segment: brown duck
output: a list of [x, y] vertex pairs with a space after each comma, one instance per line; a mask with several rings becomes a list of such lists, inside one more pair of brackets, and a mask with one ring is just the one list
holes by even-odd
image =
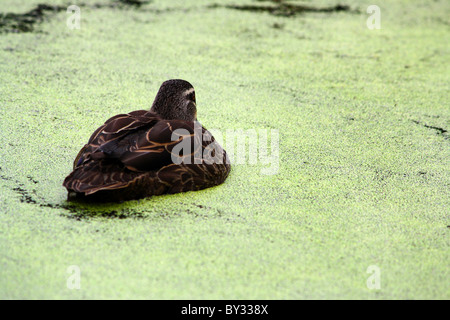
[[194, 87], [189, 82], [182, 80], [168, 80], [161, 85], [150, 111], [140, 110], [114, 116], [108, 120], [92, 134], [88, 142], [79, 152], [74, 162], [73, 171], [64, 181], [63, 185], [69, 192], [69, 200], [73, 197], [97, 201], [121, 201], [158, 195], [198, 190], [218, 185], [224, 182], [230, 172], [230, 165], [226, 153], [209, 132], [197, 122], [197, 113]]

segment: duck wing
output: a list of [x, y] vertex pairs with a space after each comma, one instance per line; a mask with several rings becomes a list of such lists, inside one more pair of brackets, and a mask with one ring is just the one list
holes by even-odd
[[161, 120], [157, 114], [143, 110], [137, 110], [139, 111], [134, 111], [127, 114], [119, 114], [109, 119], [92, 134], [88, 142], [80, 151], [75, 159], [73, 167], [75, 168], [87, 161], [91, 159], [91, 155], [100, 151], [99, 148], [104, 145], [119, 140], [124, 137], [137, 130], [143, 129], [151, 127]]

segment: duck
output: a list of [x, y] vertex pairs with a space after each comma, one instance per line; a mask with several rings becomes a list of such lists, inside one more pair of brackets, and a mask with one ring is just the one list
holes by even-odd
[[80, 150], [73, 163], [73, 170], [64, 180], [63, 185], [68, 191], [68, 200], [84, 199], [99, 202], [121, 202], [165, 194], [172, 194], [191, 191], [196, 191], [222, 184], [228, 176], [231, 169], [230, 161], [225, 151], [206, 128], [197, 121], [197, 107], [194, 87], [187, 80], [177, 79], [164, 81], [158, 91], [150, 110], [139, 110], [113, 116], [93, 132], [88, 141]]

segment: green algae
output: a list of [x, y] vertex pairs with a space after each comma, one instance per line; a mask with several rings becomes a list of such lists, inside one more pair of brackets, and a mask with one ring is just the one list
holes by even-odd
[[[36, 32], [0, 34], [0, 265], [0, 298], [7, 299], [23, 298], [72, 299], [104, 298], [136, 299], [331, 299], [449, 299], [449, 173], [448, 36], [448, 3], [444, 1], [381, 2], [381, 30], [371, 30], [366, 27], [366, 2], [351, 2], [352, 12], [310, 12], [288, 17], [224, 7], [237, 4], [226, 0], [221, 7], [206, 1], [154, 1], [136, 8], [120, 9], [103, 0], [99, 6], [81, 6], [81, 30], [71, 30], [66, 27], [67, 14], [62, 11], [36, 25]], [[73, 159], [93, 131], [113, 114], [149, 108], [161, 82], [170, 78], [184, 78], [196, 87], [199, 120], [209, 129], [279, 129], [280, 167], [277, 175], [260, 175], [264, 164], [236, 165], [224, 185], [205, 190], [122, 203], [97, 205], [67, 202], [62, 180], [70, 172]], [[81, 269], [81, 290], [67, 288], [68, 268], [74, 264]], [[381, 269], [381, 288], [377, 290], [367, 288], [368, 267], [374, 265]], [[6, 12], [27, 13], [41, 1], [13, 1]], [[336, 6], [332, 1], [319, 1], [317, 7]], [[52, 5], [64, 5], [65, 1], [45, 1]], [[261, 2], [249, 1], [241, 5], [256, 5]]]

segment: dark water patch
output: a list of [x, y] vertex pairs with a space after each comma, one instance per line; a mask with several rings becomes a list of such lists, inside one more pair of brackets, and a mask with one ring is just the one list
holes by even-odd
[[[112, 219], [143, 218], [143, 212], [137, 211], [133, 209], [121, 208], [121, 204], [115, 203], [103, 203], [103, 204], [88, 202], [80, 200], [76, 201], [66, 201], [59, 203], [51, 203], [42, 197], [37, 196], [35, 188], [31, 191], [22, 183], [15, 179], [1, 175], [0, 176], [1, 179], [6, 181], [13, 182], [14, 186], [10, 189], [20, 195], [19, 202], [25, 203], [45, 208], [63, 210], [67, 213], [62, 213], [60, 215], [70, 219], [81, 220], [87, 220], [91, 218], [108, 218]], [[38, 184], [40, 183], [31, 176], [27, 176], [27, 179], [34, 184]]]
[[416, 120], [410, 120], [416, 124], [421, 125], [426, 128], [431, 129], [436, 131], [436, 134], [443, 136], [445, 139], [449, 139], [448, 130], [447, 130], [443, 128], [426, 124]]
[[139, 212], [132, 212], [125, 209], [120, 210], [116, 209], [96, 207], [96, 206], [91, 207], [81, 204], [79, 205], [71, 203], [48, 203], [44, 199], [37, 197], [34, 190], [30, 193], [22, 183], [21, 185], [11, 189], [20, 195], [19, 202], [26, 203], [38, 206], [44, 208], [57, 209], [66, 211], [67, 212], [60, 215], [70, 219], [81, 220], [87, 220], [90, 218], [105, 218], [116, 219], [137, 218], [141, 218], [144, 216]]
[[[162, 211], [151, 209], [131, 207], [124, 205], [112, 203], [104, 204], [89, 204], [85, 202], [77, 202], [69, 201], [56, 206], [59, 208], [64, 209], [68, 212], [59, 214], [69, 219], [73, 219], [79, 221], [84, 221], [101, 218], [114, 219], [144, 219], [149, 221], [166, 220], [188, 216], [198, 219], [220, 218], [225, 217], [232, 219], [242, 218], [239, 214], [234, 214], [230, 217], [222, 210], [208, 206], [195, 204], [196, 203], [188, 204], [179, 203], [185, 208], [181, 209], [174, 209], [168, 208]], [[151, 198], [146, 198], [137, 201], [140, 202], [152, 201]]]
[[428, 125], [427, 124], [423, 124], [423, 126], [430, 129], [437, 130], [438, 132], [438, 134], [443, 134], [448, 132], [448, 131], [442, 128]]
[[43, 22], [49, 15], [66, 10], [68, 8], [64, 6], [42, 4], [38, 4], [36, 7], [25, 13], [20, 14], [14, 13], [0, 13], [0, 33], [15, 33], [34, 32], [36, 24]]
[[276, 16], [291, 17], [295, 16], [300, 14], [313, 12], [320, 13], [348, 12], [360, 12], [356, 10], [352, 10], [348, 5], [339, 4], [332, 6], [322, 7], [318, 7], [307, 5], [303, 5], [288, 3], [281, 1], [271, 1], [275, 4], [271, 5], [230, 5], [214, 4], [209, 6], [209, 8], [223, 8], [260, 13], [268, 13]]
[[[9, 181], [12, 180], [8, 177], [1, 174], [0, 175], [0, 179], [5, 181]], [[0, 166], [0, 174], [2, 170], [2, 169]]]
[[[37, 5], [36, 7], [25, 13], [4, 13], [0, 12], [0, 34], [5, 33], [20, 33], [35, 32], [36, 25], [40, 24], [53, 15], [59, 12], [66, 11], [71, 4], [63, 5], [51, 5], [42, 3]], [[93, 4], [86, 4], [82, 3], [76, 4], [80, 7], [88, 6], [94, 8], [117, 8], [121, 9], [130, 8], [138, 8], [151, 2], [150, 0], [145, 1], [141, 0], [114, 0], [109, 3]]]
[[[43, 208], [55, 209], [59, 211], [60, 216], [78, 221], [87, 221], [91, 219], [103, 218], [112, 219], [141, 219], [152, 220], [171, 219], [187, 215], [205, 219], [213, 217], [219, 217], [228, 216], [221, 210], [208, 206], [194, 203], [187, 205], [181, 210], [167, 208], [159, 212], [152, 209], [138, 208], [131, 208], [126, 205], [127, 201], [120, 203], [97, 203], [90, 201], [83, 201], [83, 199], [79, 199], [57, 203], [51, 203], [36, 193], [36, 188], [30, 191], [30, 187], [19, 181], [1, 174], [2, 169], [0, 166], [0, 179], [12, 183], [11, 190], [18, 194], [20, 203], [25, 203]], [[25, 178], [33, 184], [38, 185], [40, 182], [29, 175]], [[132, 201], [142, 202], [151, 201], [151, 198], [136, 200], [130, 200]], [[235, 218], [240, 216], [235, 214]]]
[[144, 5], [148, 4], [152, 1], [146, 0], [148, 1], [136, 0], [116, 0], [112, 2], [116, 4], [119, 6], [125, 6], [139, 8]]
[[[0, 34], [5, 33], [17, 33], [36, 32], [36, 26], [48, 19], [57, 13], [67, 10], [71, 3], [67, 3], [67, 5], [51, 5], [43, 3], [24, 13], [0, 13]], [[321, 7], [288, 3], [280, 0], [281, 1], [272, 1], [271, 4], [245, 5], [232, 5], [214, 4], [204, 7], [207, 9], [223, 8], [261, 13], [268, 13], [277, 16], [291, 17], [300, 14], [311, 12], [323, 13], [348, 12], [359, 13], [359, 10], [352, 10], [349, 5], [337, 4], [333, 6]], [[175, 11], [183, 11], [187, 12], [191, 8], [167, 8], [163, 10], [152, 8], [141, 8], [153, 1], [148, 0], [112, 0], [107, 3], [78, 3], [79, 8], [88, 7], [95, 9], [109, 8], [112, 9], [137, 9], [155, 14], [160, 14]], [[275, 23], [272, 28], [283, 29], [283, 24]]]
[[[10, 189], [15, 192], [20, 196], [18, 200], [22, 203], [25, 203], [47, 208], [54, 209], [63, 209], [75, 214], [80, 215], [91, 213], [87, 210], [80, 209], [80, 208], [70, 204], [58, 204], [50, 203], [36, 194], [36, 190], [29, 191], [25, 185], [17, 180], [0, 174], [0, 179], [11, 182], [15, 185]], [[34, 184], [39, 184], [39, 182], [32, 177], [27, 175], [27, 179]], [[108, 211], [106, 214], [110, 214]], [[0, 170], [1, 173], [1, 167]]]
[[24, 203], [37, 204], [39, 204], [38, 203], [28, 191], [21, 186], [11, 189], [21, 195], [20, 202]]
[[[31, 193], [27, 190], [24, 184], [17, 180], [12, 178], [5, 175], [0, 174], [0, 178], [0, 179], [5, 181], [12, 182], [14, 186], [10, 189], [20, 195], [19, 201], [23, 203], [37, 204], [37, 205], [41, 203], [36, 199], [36, 191], [34, 188]], [[40, 183], [28, 174], [27, 178], [29, 181], [35, 184], [36, 184]], [[0, 172], [1, 174], [2, 169], [0, 166]]]
[[278, 23], [273, 23], [271, 26], [272, 28], [277, 29], [284, 29], [284, 24]]
[[31, 182], [35, 184], [36, 184], [40, 183], [32, 177], [31, 176], [27, 176], [27, 179]]
[[111, 210], [99, 211], [99, 210], [77, 207], [79, 206], [67, 205], [60, 205], [59, 208], [69, 211], [69, 214], [61, 214], [62, 217], [79, 221], [85, 221], [94, 218], [122, 219], [135, 218], [133, 219], [145, 217], [141, 214], [129, 213], [125, 211]]

